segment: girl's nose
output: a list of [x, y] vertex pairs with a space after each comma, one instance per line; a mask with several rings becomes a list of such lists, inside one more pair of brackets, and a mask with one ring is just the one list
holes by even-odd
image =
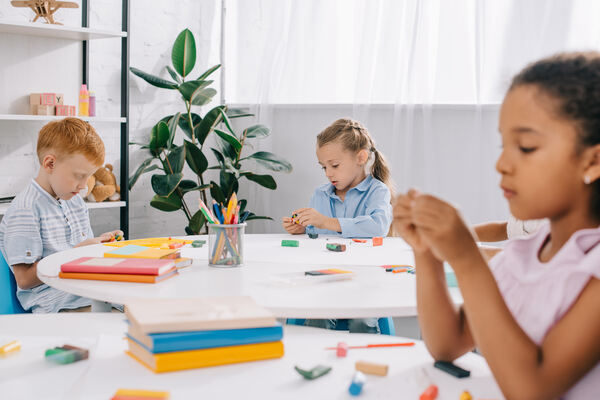
[[500, 155], [496, 163], [496, 170], [501, 174], [508, 174], [512, 171], [512, 167], [510, 166], [510, 162], [507, 155], [505, 150], [503, 150]]

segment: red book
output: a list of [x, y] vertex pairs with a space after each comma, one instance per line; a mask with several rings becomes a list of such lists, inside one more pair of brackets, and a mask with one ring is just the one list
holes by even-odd
[[125, 258], [83, 257], [61, 265], [61, 272], [70, 273], [92, 273], [115, 274], [144, 275], [148, 275], [159, 276], [171, 270], [175, 267], [175, 262], [171, 259], [147, 259]]

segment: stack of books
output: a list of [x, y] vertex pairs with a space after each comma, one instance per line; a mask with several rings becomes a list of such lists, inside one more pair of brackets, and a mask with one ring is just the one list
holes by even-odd
[[283, 357], [284, 351], [282, 340], [283, 332], [281, 325], [269, 311], [257, 305], [250, 297], [240, 296], [229, 297], [186, 299], [147, 299], [135, 300], [126, 304], [125, 311], [129, 324], [127, 335], [128, 343], [128, 354], [154, 372], [165, 372], [276, 358]]
[[149, 259], [127, 258], [108, 258], [82, 257], [61, 265], [59, 277], [65, 279], [78, 279], [131, 282], [150, 283], [156, 283], [172, 277], [177, 274], [177, 269], [175, 260], [171, 259]]

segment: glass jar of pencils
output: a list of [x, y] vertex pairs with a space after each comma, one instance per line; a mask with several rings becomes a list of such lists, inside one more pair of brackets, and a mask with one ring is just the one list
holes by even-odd
[[243, 249], [245, 226], [244, 222], [239, 224], [208, 224], [209, 242], [209, 258], [208, 262], [209, 266], [218, 267], [235, 267], [243, 265]]

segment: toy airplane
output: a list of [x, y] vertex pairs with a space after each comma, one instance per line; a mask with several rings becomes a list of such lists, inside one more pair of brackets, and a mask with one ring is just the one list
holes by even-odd
[[74, 2], [51, 0], [27, 0], [25, 1], [11, 1], [11, 5], [15, 7], [29, 7], [36, 13], [36, 17], [31, 21], [34, 22], [40, 17], [44, 18], [47, 23], [62, 25], [61, 23], [54, 21], [53, 15], [59, 8], [79, 8], [78, 4]]

